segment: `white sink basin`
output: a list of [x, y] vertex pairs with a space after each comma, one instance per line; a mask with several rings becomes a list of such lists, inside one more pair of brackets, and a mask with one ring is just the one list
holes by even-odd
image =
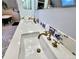
[[[48, 47], [44, 47], [43, 46], [41, 47], [40, 43], [38, 38], [39, 32], [33, 32], [33, 33], [22, 34], [22, 36], [21, 36], [21, 41], [20, 41], [19, 59], [56, 59], [56, 57], [53, 54], [51, 54], [51, 51], [50, 52]], [[39, 54], [37, 51], [38, 48], [41, 49], [41, 52]], [[46, 54], [46, 53], [49, 53], [49, 54]], [[47, 52], [45, 53], [45, 52]], [[44, 43], [44, 42], [43, 43]], [[43, 47], [43, 48], [42, 47]], [[48, 50], [48, 51], [47, 51]], [[50, 56], [51, 56], [51, 57]]]

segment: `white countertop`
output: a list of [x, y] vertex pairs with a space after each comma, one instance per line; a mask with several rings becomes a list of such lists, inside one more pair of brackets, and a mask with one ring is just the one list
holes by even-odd
[[[24, 34], [24, 33], [30, 33], [30, 32], [43, 32], [45, 30], [42, 28], [42, 26], [40, 26], [39, 24], [34, 24], [33, 22], [29, 21], [22, 20], [20, 22], [13, 37], [14, 35], [6, 52], [5, 55], [3, 59], [18, 59], [18, 55], [19, 55], [19, 48], [20, 48], [20, 39], [21, 39], [21, 34]], [[70, 51], [67, 50], [67, 49], [62, 47], [60, 44], [59, 49], [54, 48], [52, 49], [52, 47], [50, 46], [55, 55], [57, 55], [57, 57], [58, 59], [63, 59], [64, 58], [64, 55], [65, 57], [67, 56], [68, 58], [72, 58], [75, 59], [75, 57], [74, 56], [72, 57], [72, 55], [71, 54]], [[62, 52], [62, 50], [64, 51]], [[67, 59], [66, 57], [65, 59]], [[67, 55], [67, 54], [69, 54]], [[61, 49], [60, 49], [61, 48]], [[63, 49], [64, 49], [64, 50]], [[61, 51], [61, 52], [60, 51]], [[63, 54], [63, 55], [62, 55]], [[65, 55], [66, 55], [66, 56]], [[62, 57], [63, 56], [63, 57]]]
[[[49, 47], [56, 57], [58, 59], [76, 59], [76, 55], [75, 57], [66, 47], [61, 44], [56, 44], [59, 46], [56, 48], [52, 46], [52, 42], [55, 42], [53, 40], [49, 41], [48, 41], [46, 36], [42, 36], [40, 37], [44, 39], [44, 43], [45, 41]], [[54, 39], [56, 38], [52, 37], [50, 38]]]
[[[33, 24], [32, 22], [32, 25], [26, 24], [25, 20], [22, 19], [19, 24], [13, 37], [11, 41], [7, 50], [3, 59], [18, 59], [18, 56], [20, 44], [19, 45], [20, 41], [21, 35], [23, 33], [28, 33], [33, 31], [37, 32], [38, 31], [43, 31], [44, 29], [38, 24]], [[32, 26], [34, 28], [29, 28]], [[26, 26], [30, 25], [29, 26], [29, 27]], [[29, 31], [29, 29], [30, 29], [30, 30]]]

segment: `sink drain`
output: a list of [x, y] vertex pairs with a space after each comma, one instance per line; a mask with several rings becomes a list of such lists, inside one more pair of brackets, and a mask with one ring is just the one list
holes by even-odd
[[41, 49], [39, 48], [37, 48], [37, 53], [40, 53], [41, 51]]

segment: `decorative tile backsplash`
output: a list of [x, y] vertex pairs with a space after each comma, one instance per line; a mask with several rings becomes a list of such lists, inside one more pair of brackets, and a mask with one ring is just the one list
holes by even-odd
[[[40, 19], [36, 19], [36, 22], [42, 26], [45, 30], [51, 32], [52, 33], [52, 37], [53, 36], [58, 40], [64, 40], [60, 37], [63, 36], [63, 35], [64, 34], [62, 34], [56, 30], [56, 29], [49, 25], [41, 21], [38, 20]], [[67, 38], [69, 37], [65, 35], [64, 36], [68, 37]]]

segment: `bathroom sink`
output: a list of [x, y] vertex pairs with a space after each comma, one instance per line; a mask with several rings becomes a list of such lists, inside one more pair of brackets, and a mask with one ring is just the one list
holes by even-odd
[[[56, 58], [51, 52], [48, 47], [47, 47], [42, 44], [41, 45], [38, 38], [39, 32], [31, 32], [33, 33], [22, 34], [21, 36], [20, 45], [19, 54], [19, 58], [17, 59], [56, 59]], [[42, 47], [40, 46], [43, 45]], [[43, 41], [42, 43], [44, 43]], [[40, 50], [40, 51], [39, 52], [39, 50]]]
[[[75, 56], [66, 48], [61, 44], [59, 44], [57, 48], [53, 47], [51, 43], [53, 42], [53, 40], [49, 41], [46, 36], [43, 35], [39, 38], [41, 39], [38, 39], [38, 35], [41, 33], [38, 32], [29, 32], [31, 33], [26, 33], [21, 35], [20, 44], [19, 54], [18, 59], [76, 59], [76, 56]], [[54, 39], [54, 37], [51, 38]]]

